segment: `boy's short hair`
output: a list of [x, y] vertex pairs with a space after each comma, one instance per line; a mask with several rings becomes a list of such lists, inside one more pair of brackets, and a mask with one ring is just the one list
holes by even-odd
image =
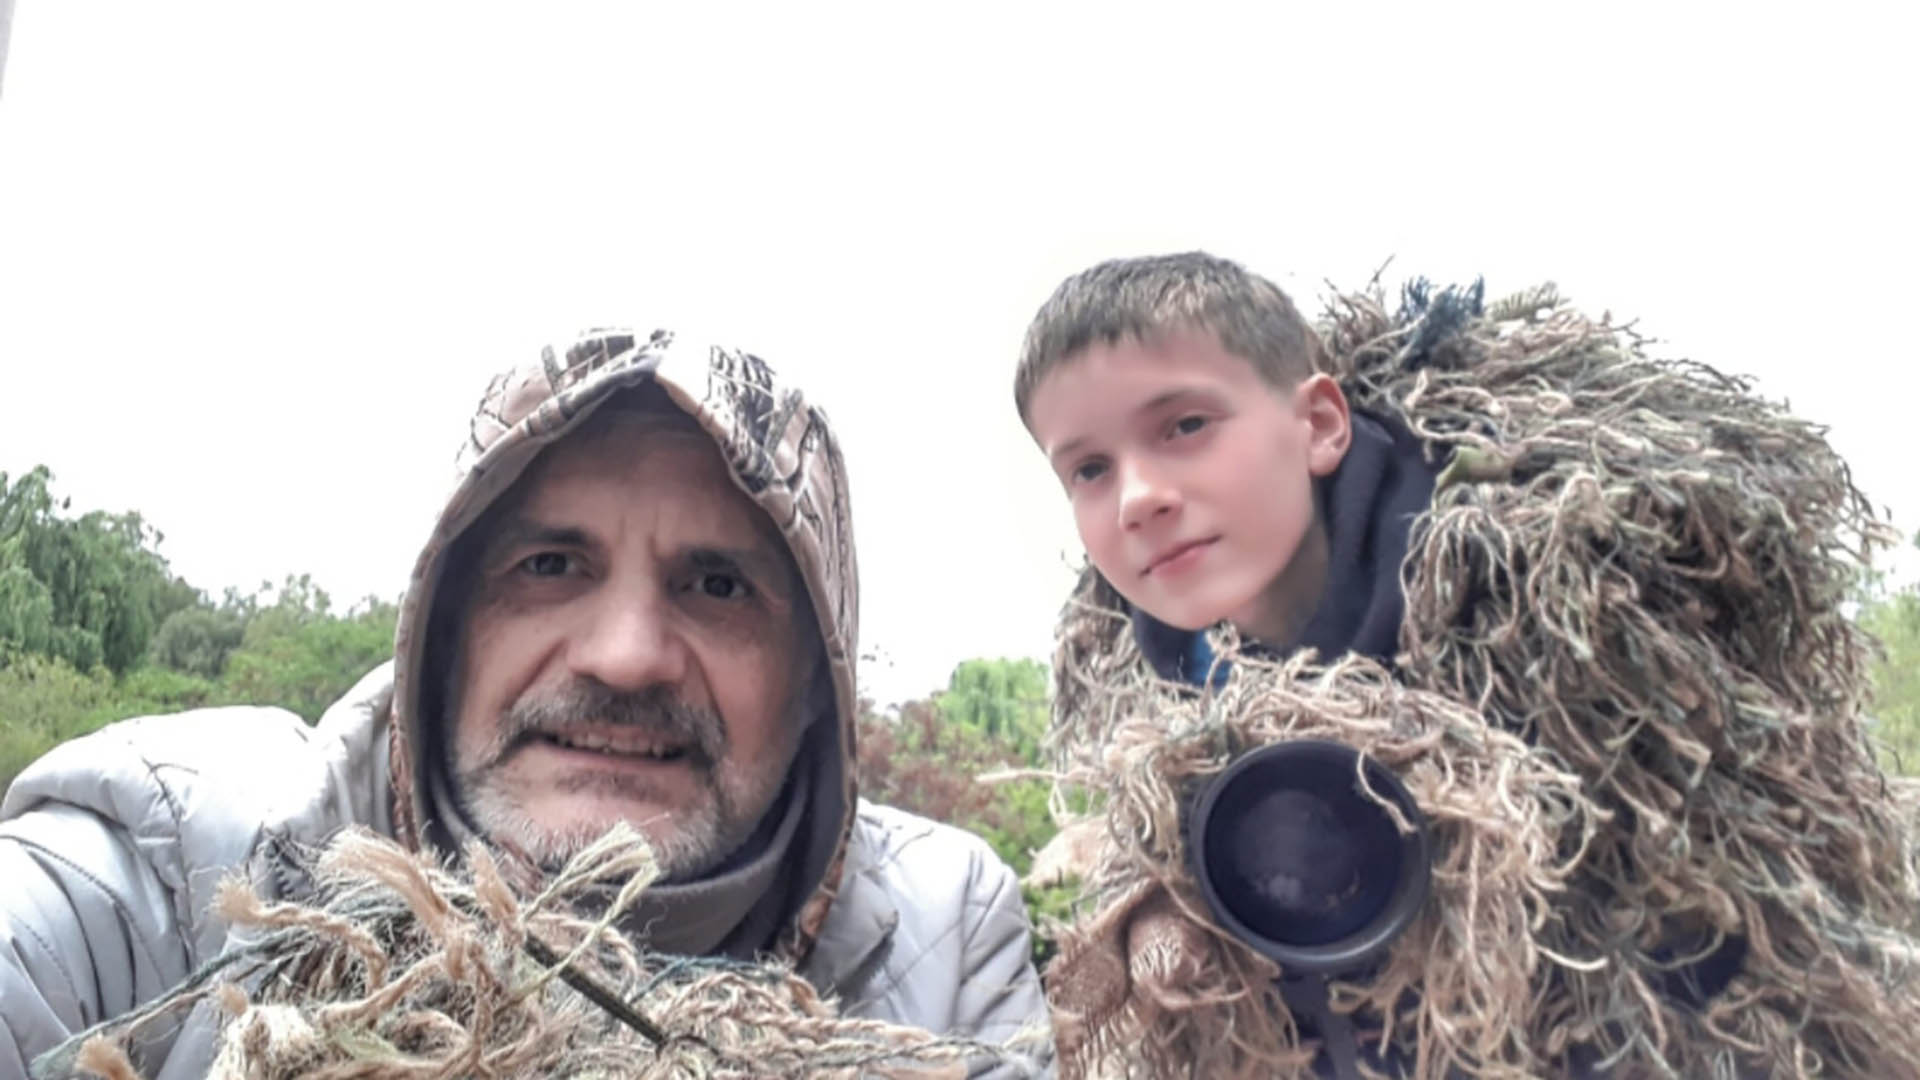
[[1143, 340], [1174, 329], [1212, 331], [1226, 350], [1248, 361], [1258, 374], [1277, 389], [1287, 389], [1324, 367], [1324, 344], [1284, 292], [1269, 281], [1228, 260], [1197, 252], [1108, 260], [1067, 279], [1041, 307], [1029, 326], [1015, 380], [1016, 405], [1024, 422], [1036, 386], [1063, 363], [1096, 342], [1112, 345], [1124, 339]]

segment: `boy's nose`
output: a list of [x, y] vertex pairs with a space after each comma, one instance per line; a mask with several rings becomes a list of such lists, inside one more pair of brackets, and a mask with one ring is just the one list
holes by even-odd
[[1122, 527], [1129, 530], [1141, 529], [1154, 518], [1171, 513], [1180, 504], [1177, 488], [1155, 472], [1132, 465], [1121, 467], [1120, 516]]
[[679, 684], [687, 674], [690, 658], [688, 645], [674, 623], [663, 588], [656, 587], [610, 590], [588, 611], [569, 645], [569, 665], [575, 675], [590, 677], [615, 690], [631, 692]]

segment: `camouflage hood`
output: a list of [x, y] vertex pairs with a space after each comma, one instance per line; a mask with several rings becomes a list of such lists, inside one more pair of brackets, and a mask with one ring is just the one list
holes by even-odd
[[433, 793], [441, 691], [429, 674], [434, 656], [450, 646], [433, 616], [456, 542], [511, 487], [544, 448], [565, 437], [617, 393], [653, 382], [713, 438], [736, 483], [768, 516], [787, 543], [813, 606], [832, 684], [835, 716], [815, 717], [793, 768], [809, 770], [802, 824], [788, 855], [798, 875], [792, 894], [800, 898], [777, 937], [779, 952], [796, 960], [807, 953], [834, 896], [855, 808], [854, 749], [857, 576], [844, 463], [825, 416], [790, 388], [778, 385], [766, 364], [755, 356], [657, 331], [646, 337], [626, 330], [595, 330], [562, 351], [549, 347], [532, 363], [497, 376], [485, 390], [457, 456], [457, 482], [413, 571], [398, 624], [390, 732], [395, 833], [409, 848], [448, 848], [460, 830], [455, 822], [437, 821]]

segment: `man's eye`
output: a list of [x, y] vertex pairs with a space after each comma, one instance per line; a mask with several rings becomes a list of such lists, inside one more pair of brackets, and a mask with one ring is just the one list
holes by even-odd
[[570, 560], [565, 554], [557, 552], [540, 552], [522, 559], [518, 565], [520, 569], [536, 577], [551, 577], [564, 575], [570, 567]]
[[702, 575], [699, 581], [699, 588], [705, 595], [718, 599], [742, 599], [750, 593], [750, 587], [736, 575], [722, 572], [709, 572]]
[[1173, 423], [1171, 431], [1175, 436], [1189, 436], [1197, 433], [1206, 427], [1209, 421], [1205, 416], [1193, 415], [1180, 418]]

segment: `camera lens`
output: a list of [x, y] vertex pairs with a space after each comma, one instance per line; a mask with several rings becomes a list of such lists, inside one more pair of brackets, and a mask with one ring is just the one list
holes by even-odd
[[[1294, 971], [1344, 971], [1374, 958], [1412, 921], [1427, 891], [1429, 850], [1424, 821], [1406, 788], [1383, 765], [1342, 744], [1317, 739], [1270, 745], [1241, 758], [1220, 775], [1198, 802], [1189, 831], [1202, 888], [1223, 926]], [[1390, 800], [1415, 830], [1403, 833], [1381, 799]]]
[[1388, 902], [1399, 875], [1399, 850], [1393, 824], [1380, 807], [1357, 796], [1305, 787], [1260, 791], [1248, 784], [1245, 811], [1216, 814], [1209, 848], [1223, 854], [1215, 872], [1221, 884], [1221, 899], [1246, 924], [1268, 938], [1293, 945], [1324, 945], [1354, 934], [1376, 918]]

